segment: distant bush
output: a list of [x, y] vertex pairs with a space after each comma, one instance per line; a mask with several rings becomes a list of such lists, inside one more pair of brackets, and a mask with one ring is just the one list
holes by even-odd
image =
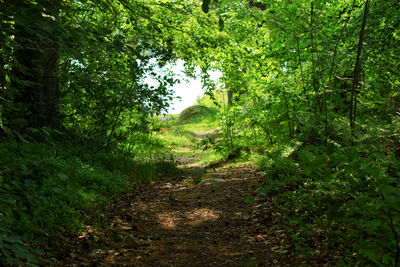
[[178, 122], [185, 122], [194, 118], [195, 117], [200, 117], [208, 115], [210, 112], [211, 114], [211, 109], [205, 106], [198, 105], [194, 105], [187, 108], [180, 113], [178, 118]]

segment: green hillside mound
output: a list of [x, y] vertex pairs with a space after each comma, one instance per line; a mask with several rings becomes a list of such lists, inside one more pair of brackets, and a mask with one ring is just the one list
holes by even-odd
[[188, 121], [194, 117], [203, 116], [210, 114], [212, 110], [209, 108], [205, 106], [199, 105], [195, 105], [187, 108], [180, 113], [178, 119], [179, 122], [184, 122]]

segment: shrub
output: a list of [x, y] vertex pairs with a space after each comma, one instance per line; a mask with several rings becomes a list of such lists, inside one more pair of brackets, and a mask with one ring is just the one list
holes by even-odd
[[[322, 229], [321, 233], [329, 241], [325, 245], [334, 250], [341, 250], [342, 255], [353, 255], [344, 257], [340, 260], [347, 264], [356, 261], [362, 265], [376, 265], [393, 266], [399, 253], [400, 192], [398, 179], [389, 177], [387, 171], [388, 159], [383, 155], [375, 154], [361, 146], [353, 146], [341, 147], [329, 142], [326, 146], [316, 145], [305, 145], [299, 148], [292, 156], [296, 161], [289, 158], [283, 158], [277, 153], [262, 157], [261, 164], [266, 170], [267, 176], [265, 189], [259, 192], [276, 195], [281, 194], [276, 204], [276, 208], [281, 210], [284, 215], [281, 220], [288, 225], [288, 230], [292, 235], [292, 239], [296, 246], [298, 253], [302, 254], [313, 253], [317, 233], [312, 229]], [[392, 163], [393, 169], [398, 165]]]
[[128, 190], [130, 183], [147, 182], [158, 179], [160, 172], [169, 175], [177, 170], [173, 161], [160, 158], [156, 161], [149, 160], [145, 162], [133, 161], [129, 155], [116, 151], [109, 151], [91, 146], [76, 145], [72, 142], [67, 144], [22, 143], [11, 141], [7, 143], [0, 143], [0, 204], [0, 261], [9, 264], [16, 264], [21, 261], [31, 265], [37, 262], [40, 251], [36, 249], [46, 243], [52, 247], [61, 241], [68, 241], [68, 236], [75, 234], [80, 230], [82, 222], [91, 223], [94, 219], [93, 214], [100, 209], [113, 198]]

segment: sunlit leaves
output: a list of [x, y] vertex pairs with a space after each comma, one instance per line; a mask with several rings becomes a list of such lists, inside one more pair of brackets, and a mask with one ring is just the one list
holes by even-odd
[[[108, 3], [104, 6], [93, 5], [89, 2], [79, 5], [69, 4], [65, 11], [68, 16], [63, 17], [72, 38], [63, 51], [61, 62], [66, 72], [62, 77], [65, 81], [62, 88], [63, 97], [62, 102], [62, 112], [68, 114], [65, 124], [68, 128], [72, 128], [91, 135], [110, 136], [117, 133], [120, 140], [124, 134], [147, 127], [137, 125], [147, 120], [136, 120], [135, 117], [149, 116], [163, 112], [168, 106], [167, 101], [172, 93], [171, 87], [177, 80], [161, 74], [164, 65], [175, 58], [174, 45], [174, 31], [181, 31], [183, 18], [180, 14], [188, 13], [179, 3], [174, 4], [158, 3], [141, 4], [128, 1], [121, 1], [121, 3]], [[145, 77], [151, 77], [157, 81], [157, 85], [150, 85], [143, 81]], [[75, 82], [66, 82], [71, 79]]]

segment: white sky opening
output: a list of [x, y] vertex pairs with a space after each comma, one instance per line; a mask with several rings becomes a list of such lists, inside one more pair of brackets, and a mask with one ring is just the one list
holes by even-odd
[[[201, 73], [200, 68], [196, 68], [195, 78], [189, 76], [185, 74], [184, 69], [184, 61], [179, 59], [174, 65], [168, 64], [163, 71], [168, 70], [174, 73], [174, 78], [180, 79], [180, 83], [175, 84], [172, 88], [174, 91], [173, 99], [170, 104], [167, 114], [178, 114], [188, 107], [195, 104], [197, 98], [203, 96], [204, 92], [200, 76]], [[222, 74], [218, 71], [209, 71], [210, 77], [216, 84], [218, 89], [220, 86], [218, 81]], [[144, 78], [144, 82], [155, 86], [158, 82], [148, 77]], [[152, 63], [156, 62], [155, 58], [153, 62]], [[180, 99], [176, 98], [180, 96]]]

